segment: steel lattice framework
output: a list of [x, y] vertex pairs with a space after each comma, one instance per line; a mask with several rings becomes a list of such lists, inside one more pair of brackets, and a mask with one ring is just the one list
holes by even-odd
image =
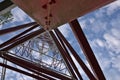
[[[82, 60], [79, 56], [77, 52], [76, 52], [68, 41], [64, 36], [59, 30], [58, 28], [52, 29], [51, 31], [47, 31], [43, 29], [40, 25], [35, 22], [33, 22], [17, 26], [14, 27], [1, 30], [0, 31], [0, 35], [4, 35], [9, 33], [23, 29], [23, 31], [10, 39], [1, 44], [0, 45], [0, 57], [5, 60], [2, 61], [4, 62], [0, 62], [0, 66], [2, 66], [1, 80], [4, 80], [5, 78], [6, 73], [6, 68], [31, 77], [38, 80], [54, 80], [58, 79], [63, 80], [83, 80], [82, 76], [71, 56], [73, 56], [79, 64], [90, 80], [106, 80], [104, 75], [93, 52], [82, 30], [80, 25], [77, 20], [78, 19], [76, 19], [68, 23], [70, 26], [83, 51], [86, 58], [92, 69], [92, 73], [91, 71]], [[1, 3], [0, 4], [0, 11], [4, 10], [13, 4], [11, 1], [7, 0], [6, 0]], [[11, 62], [23, 68], [24, 69], [20, 69], [7, 64], [7, 61]], [[4, 4], [8, 4], [4, 6], [3, 7]], [[109, 1], [111, 2], [113, 0]]]

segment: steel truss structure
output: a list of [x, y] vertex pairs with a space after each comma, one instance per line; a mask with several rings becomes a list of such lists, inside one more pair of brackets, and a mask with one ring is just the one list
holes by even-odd
[[[64, 36], [59, 30], [60, 29], [56, 28], [51, 31], [47, 31], [45, 30], [35, 22], [33, 22], [17, 26], [14, 27], [1, 30], [0, 31], [0, 35], [4, 35], [18, 30], [25, 29], [24, 31], [16, 35], [10, 39], [1, 44], [0, 45], [0, 57], [5, 60], [4, 61], [0, 63], [0, 66], [2, 66], [1, 80], [5, 80], [6, 68], [17, 72], [31, 77], [37, 80], [57, 80], [55, 79], [64, 80], [83, 80], [82, 76], [74, 61], [73, 60], [72, 56], [74, 57], [79, 64], [90, 80], [106, 80], [104, 75], [93, 52], [85, 36], [77, 19], [72, 21], [69, 24], [84, 53], [85, 56], [92, 69], [92, 71], [90, 70], [82, 60], [78, 54], [73, 48], [66, 38]], [[10, 65], [7, 64], [7, 60], [8, 61], [17, 65], [23, 68], [24, 69], [19, 69]], [[5, 6], [2, 8], [5, 9]]]

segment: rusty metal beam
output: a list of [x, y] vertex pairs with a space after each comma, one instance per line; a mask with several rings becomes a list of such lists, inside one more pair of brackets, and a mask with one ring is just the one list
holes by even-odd
[[75, 71], [77, 75], [80, 80], [84, 80], [83, 79], [75, 64], [67, 49], [59, 34], [58, 31], [58, 29], [56, 29], [54, 30], [56, 34], [60, 41], [60, 43], [61, 43], [63, 47], [66, 52], [66, 56], [68, 59], [69, 61], [70, 59], [70, 63]]
[[[51, 70], [48, 70], [47, 68], [40, 66], [37, 65], [33, 63], [22, 59], [23, 58], [19, 58], [16, 56], [12, 56], [12, 54], [7, 54], [4, 52], [0, 52], [0, 57], [1, 57], [7, 60], [20, 66], [29, 70], [31, 70], [35, 72], [39, 72], [39, 75], [41, 72], [42, 75], [47, 74], [45, 75], [49, 77], [48, 75], [52, 76], [56, 78], [62, 79], [63, 80], [63, 79], [68, 80], [72, 80], [68, 77], [58, 73]], [[42, 74], [42, 73], [43, 73], [44, 74]], [[41, 76], [41, 75], [40, 74], [40, 76]], [[53, 80], [53, 79], [52, 78], [52, 80]]]
[[95, 56], [86, 38], [84, 33], [81, 28], [81, 26], [80, 26], [78, 21], [76, 20], [73, 21], [69, 23], [73, 32], [77, 39], [86, 57], [95, 75], [98, 80], [106, 80], [104, 75], [101, 69]]
[[5, 42], [1, 44], [0, 43], [0, 48], [5, 47], [7, 45], [11, 44], [16, 41], [16, 39], [30, 31], [39, 26], [38, 24], [36, 25], [35, 25], [32, 27], [31, 27], [28, 29], [17, 35]]
[[94, 76], [84, 63], [77, 53], [72, 47], [70, 44], [65, 38], [62, 34], [57, 28], [56, 31], [58, 33], [60, 37], [69, 49], [74, 57], [78, 62], [81, 67], [85, 73], [86, 73], [90, 80], [96, 80], [96, 78]]
[[47, 80], [41, 77], [30, 73], [16, 68], [2, 63], [0, 63], [0, 66], [4, 67], [9, 69], [23, 74], [34, 78], [38, 79]]
[[60, 52], [67, 65], [67, 66], [71, 73], [73, 77], [74, 80], [74, 78], [77, 79], [77, 78], [71, 65], [70, 66], [70, 61], [71, 60], [67, 59], [66, 55], [67, 57], [67, 54], [63, 48], [62, 47], [54, 33], [51, 31], [50, 30], [50, 34], [54, 41]]
[[30, 34], [23, 36], [21, 37], [23, 38], [18, 38], [14, 43], [2, 49], [2, 51], [7, 51], [22, 43], [34, 37], [39, 35], [45, 31], [43, 28], [40, 29], [34, 32], [31, 32]]
[[29, 27], [33, 25], [34, 25], [38, 24], [35, 22], [31, 22], [26, 24], [25, 24], [14, 27], [9, 28], [1, 30], [0, 31], [0, 35], [2, 35], [15, 31], [25, 28]]

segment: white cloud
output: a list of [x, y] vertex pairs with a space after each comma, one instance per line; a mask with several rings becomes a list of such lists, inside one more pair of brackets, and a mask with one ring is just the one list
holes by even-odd
[[95, 42], [99, 45], [97, 46], [104, 47], [105, 46], [103, 41], [99, 39], [96, 39]]
[[105, 7], [101, 8], [97, 10], [96, 9], [95, 16], [97, 18], [102, 18], [104, 15], [106, 11], [104, 8]]
[[20, 8], [16, 7], [13, 9], [12, 9], [11, 13], [12, 13], [14, 18], [12, 22], [17, 21], [24, 21], [26, 17], [28, 17], [26, 13], [21, 10]]
[[[65, 35], [63, 36], [68, 37], [69, 33], [70, 33], [69, 24], [65, 24], [61, 26], [60, 25], [59, 30]], [[64, 28], [63, 29], [63, 27], [64, 27]]]
[[95, 22], [95, 18], [90, 18], [89, 20], [91, 24]]
[[80, 20], [80, 24], [82, 29], [86, 28], [87, 24], [86, 26], [86, 20], [82, 20], [81, 22]]
[[116, 33], [120, 33], [119, 30], [113, 28], [109, 33], [105, 33], [104, 36], [105, 41], [106, 39], [106, 48], [110, 49], [109, 50], [114, 52], [118, 54], [119, 52], [120, 54], [120, 41], [119, 37], [115, 37], [117, 36], [120, 35]]
[[112, 3], [106, 6], [107, 8], [107, 14], [109, 15], [113, 14], [116, 10], [120, 10], [120, 0], [117, 0]]
[[80, 24], [82, 29], [85, 29], [87, 27], [86, 23], [86, 19], [84, 19], [84, 15], [83, 17], [79, 17], [78, 19], [79, 23]]
[[95, 22], [89, 25], [91, 25], [91, 30], [96, 33], [98, 33], [102, 31], [106, 30], [107, 24], [107, 23], [99, 20], [95, 20], [97, 21]]
[[112, 32], [113, 36], [119, 39], [120, 39], [120, 34], [119, 36], [120, 32], [119, 29], [117, 29], [113, 28], [112, 30], [111, 28], [111, 34]]
[[120, 61], [120, 55], [117, 56], [112, 59], [112, 67], [116, 68], [120, 73], [120, 64], [119, 59]]
[[110, 22], [111, 26], [119, 29], [120, 31], [120, 15], [119, 13], [116, 17], [112, 18], [112, 20]]

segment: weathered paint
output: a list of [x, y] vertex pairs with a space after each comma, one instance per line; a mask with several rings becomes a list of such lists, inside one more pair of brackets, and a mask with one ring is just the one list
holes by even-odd
[[[52, 0], [50, 1], [54, 1], [56, 2], [52, 4], [48, 4], [50, 5], [50, 10], [51, 8], [50, 14], [52, 14], [52, 17], [50, 17], [51, 24], [50, 25], [51, 28], [55, 28], [63, 24], [71, 21], [90, 12], [103, 6], [113, 1], [116, 1], [114, 0]], [[46, 18], [44, 17], [46, 17], [48, 13], [48, 8], [47, 10], [45, 4], [47, 4], [49, 0], [11, 0], [16, 4], [22, 9], [30, 16], [38, 22], [38, 23], [44, 27], [45, 27], [46, 23]]]

